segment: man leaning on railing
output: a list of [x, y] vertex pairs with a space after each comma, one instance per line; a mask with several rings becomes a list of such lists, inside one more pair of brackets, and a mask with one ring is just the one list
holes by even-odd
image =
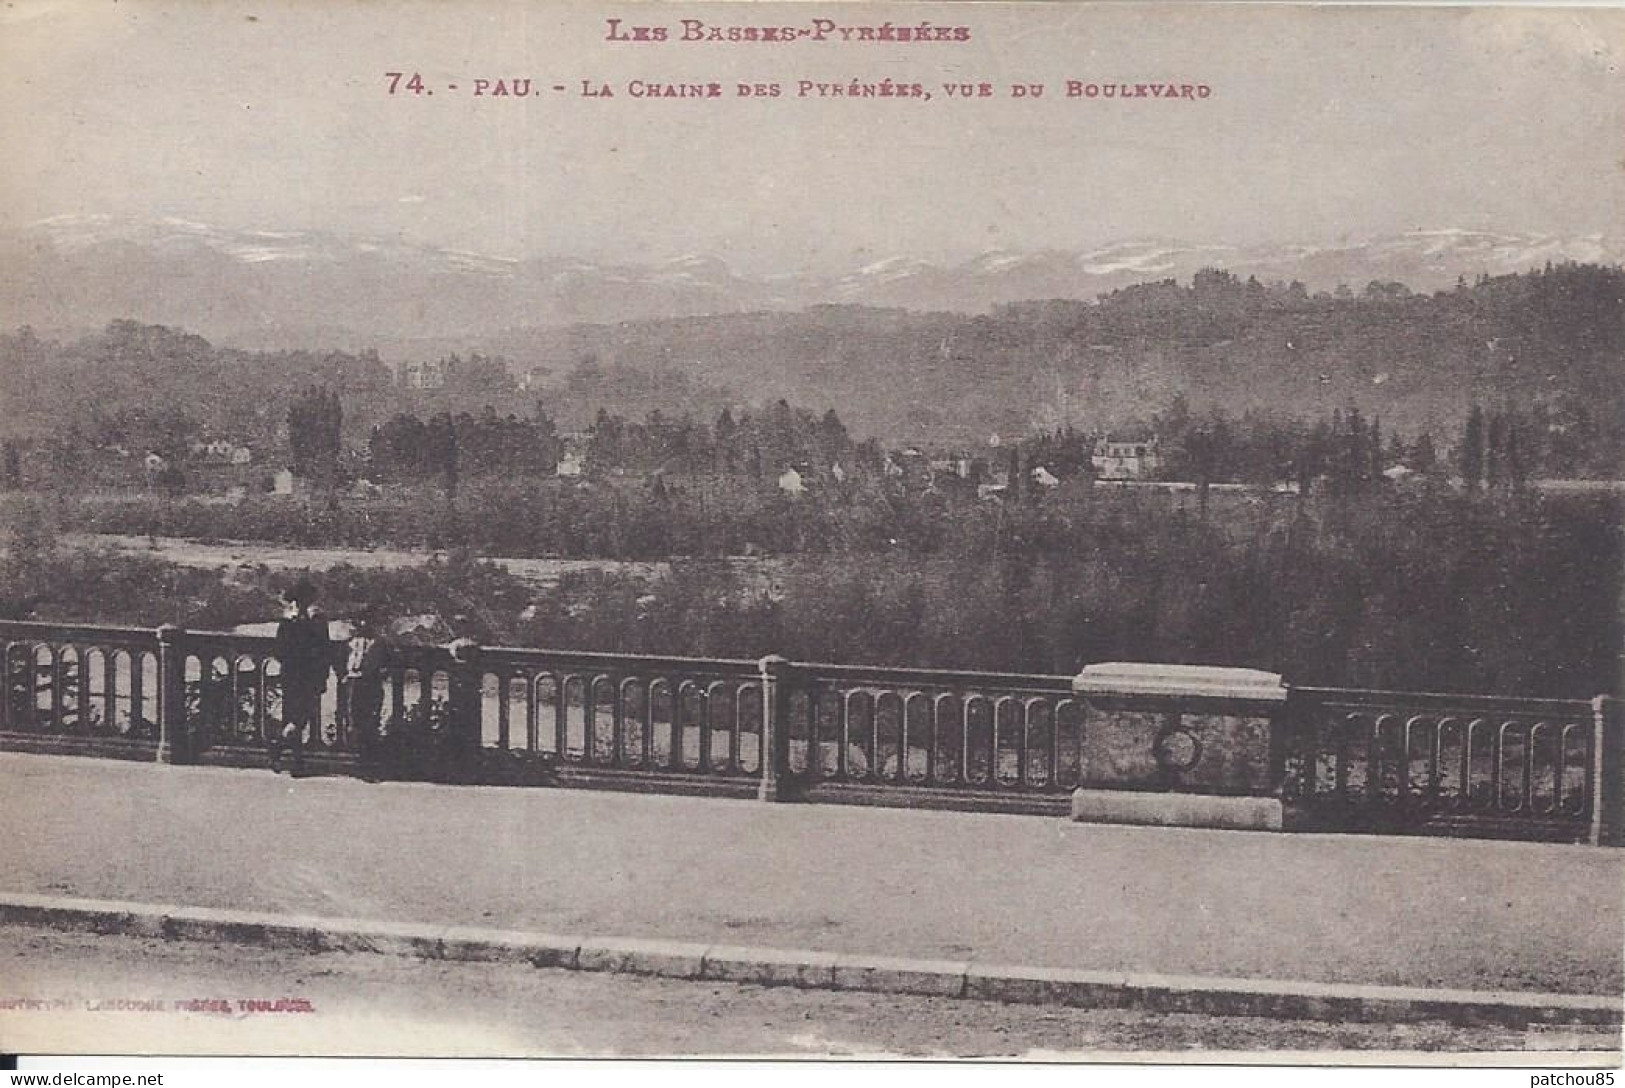
[[283, 728], [272, 749], [271, 764], [273, 771], [286, 769], [295, 774], [301, 772], [303, 749], [319, 726], [321, 697], [326, 687], [330, 661], [330, 645], [326, 621], [313, 614], [315, 596], [314, 585], [302, 578], [281, 596], [287, 612], [278, 624], [275, 637], [276, 655], [281, 665]]

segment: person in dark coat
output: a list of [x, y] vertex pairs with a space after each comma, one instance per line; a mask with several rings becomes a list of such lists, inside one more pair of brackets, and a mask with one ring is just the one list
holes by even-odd
[[315, 593], [310, 581], [302, 579], [282, 595], [287, 612], [278, 625], [275, 638], [275, 653], [281, 667], [283, 728], [273, 753], [273, 768], [280, 770], [284, 760], [291, 760], [293, 770], [299, 768], [304, 747], [313, 738], [320, 723], [321, 697], [326, 688], [331, 661], [331, 648], [326, 621], [313, 614]]

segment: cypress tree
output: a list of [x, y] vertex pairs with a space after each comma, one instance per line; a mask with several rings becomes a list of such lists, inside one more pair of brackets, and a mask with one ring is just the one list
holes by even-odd
[[1484, 420], [1482, 410], [1475, 404], [1470, 409], [1464, 429], [1460, 459], [1462, 474], [1466, 488], [1470, 491], [1478, 490], [1483, 480], [1484, 470]]

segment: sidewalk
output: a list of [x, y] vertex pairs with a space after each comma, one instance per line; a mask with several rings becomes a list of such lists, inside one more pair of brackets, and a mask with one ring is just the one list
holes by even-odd
[[348, 778], [289, 779], [261, 771], [151, 765], [0, 753], [0, 891], [298, 915], [984, 962], [1071, 969], [1463, 989], [1599, 994], [1620, 993], [1625, 851], [1541, 844], [1103, 827], [1046, 818], [751, 802], [580, 791], [365, 783]]

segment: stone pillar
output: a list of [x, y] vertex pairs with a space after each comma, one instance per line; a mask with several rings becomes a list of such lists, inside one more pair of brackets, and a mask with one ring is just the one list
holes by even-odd
[[475, 772], [481, 743], [482, 679], [480, 668], [481, 646], [470, 638], [459, 638], [446, 646], [451, 662], [449, 673], [449, 718], [444, 746], [440, 749], [445, 765], [438, 769], [445, 777], [455, 780], [471, 777]]
[[795, 800], [798, 791], [790, 769], [789, 704], [795, 666], [785, 658], [769, 654], [759, 660], [762, 698], [761, 775], [758, 792], [758, 800], [772, 802]]
[[1073, 819], [1094, 822], [1279, 829], [1284, 822], [1283, 789], [1288, 691], [1278, 674], [1247, 669], [1143, 663], [1104, 663], [1087, 666], [1071, 684], [1088, 709], [1078, 786], [1072, 797]]
[[185, 711], [185, 669], [184, 630], [178, 626], [166, 623], [155, 630], [159, 646], [158, 659], [158, 704], [159, 730], [157, 762], [165, 764], [185, 764], [194, 762], [196, 754], [193, 732]]
[[1590, 842], [1595, 845], [1625, 845], [1625, 740], [1618, 700], [1600, 694], [1593, 701], [1593, 759], [1591, 789], [1592, 803]]

